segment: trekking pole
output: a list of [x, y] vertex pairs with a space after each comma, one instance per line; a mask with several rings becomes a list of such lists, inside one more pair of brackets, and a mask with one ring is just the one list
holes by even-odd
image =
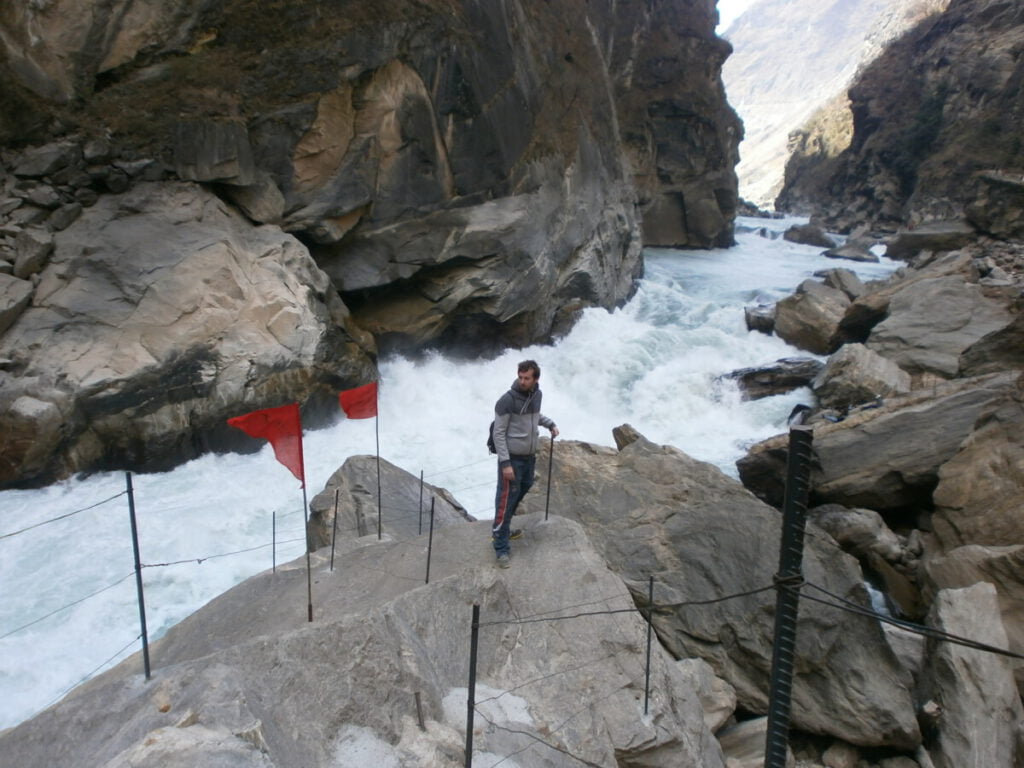
[[550, 499], [552, 475], [553, 457], [553, 449], [555, 440], [553, 434], [550, 441], [549, 458], [549, 468], [547, 482], [547, 487], [545, 507], [545, 521], [548, 521]]

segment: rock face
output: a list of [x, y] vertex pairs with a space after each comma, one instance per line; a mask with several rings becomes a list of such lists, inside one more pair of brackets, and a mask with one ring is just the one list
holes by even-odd
[[[838, 155], [816, 154], [816, 140], [805, 140], [791, 164], [778, 204], [787, 207], [801, 202], [803, 212], [819, 215], [837, 232], [865, 222], [892, 231], [908, 220], [912, 223], [960, 217], [970, 208], [978, 224], [995, 234], [1018, 231], [1019, 175], [1024, 164], [1024, 155], [1011, 123], [1024, 105], [1018, 44], [1024, 27], [1024, 8], [1001, 0], [952, 0], [944, 11], [923, 19], [862, 70], [849, 92], [853, 131], [849, 147]], [[1002, 174], [1011, 182], [1008, 186], [997, 181]]]
[[454, 523], [463, 523], [473, 519], [446, 490], [424, 483], [421, 489], [419, 480], [384, 459], [379, 460], [380, 515], [378, 520], [378, 461], [376, 456], [351, 456], [329, 479], [324, 489], [310, 501], [309, 538], [313, 549], [330, 546], [332, 539], [344, 540], [378, 534], [378, 523], [391, 539], [409, 539], [430, 531], [432, 511], [435, 529]]
[[839, 333], [840, 324], [851, 302], [846, 294], [813, 279], [802, 282], [795, 293], [777, 302], [774, 330], [775, 334], [797, 347], [818, 354], [829, 354], [837, 349], [841, 341]]
[[[818, 109], [833, 100], [845, 102], [845, 92], [858, 70], [880, 54], [884, 46], [926, 15], [946, 7], [949, 0], [845, 0], [841, 2], [817, 2], [813, 0], [761, 0], [723, 33], [736, 49], [722, 70], [730, 100], [744, 120], [745, 133], [738, 172], [743, 197], [770, 210], [782, 186], [788, 158], [811, 152], [833, 154], [847, 147], [850, 133], [848, 113], [826, 118], [821, 130], [811, 131], [804, 127]], [[805, 32], [793, 34], [795, 20], [806, 25]], [[778, 207], [783, 210], [805, 213], [805, 207]], [[835, 111], [825, 110], [827, 116], [836, 115]]]
[[[938, 704], [936, 738], [930, 752], [938, 768], [972, 765], [1010, 766], [1019, 765], [1024, 756], [1020, 727], [1024, 714], [1019, 693], [1013, 682], [1009, 660], [1000, 656], [947, 644], [939, 644], [929, 653], [930, 683], [922, 692], [924, 697]], [[931, 623], [942, 631], [971, 638], [998, 648], [1007, 649], [1006, 633], [1000, 621], [995, 588], [990, 584], [978, 584], [970, 588], [940, 592], [936, 599]]]
[[124, 195], [106, 196], [56, 237], [53, 254], [36, 287], [32, 302], [0, 342], [0, 356], [12, 361], [0, 384], [5, 439], [0, 447], [0, 484], [55, 476], [90, 467], [149, 467], [194, 456], [201, 448], [230, 446], [231, 432], [224, 422], [226, 402], [237, 414], [293, 399], [320, 401], [373, 375], [373, 341], [350, 321], [345, 307], [299, 241], [275, 228], [255, 228], [211, 193], [191, 184], [142, 184]]
[[861, 344], [846, 344], [830, 357], [823, 370], [818, 373], [812, 384], [820, 404], [826, 407], [844, 409], [894, 395], [909, 393], [911, 387], [911, 376], [894, 362], [874, 352]]
[[935, 524], [937, 537], [946, 551], [969, 543], [986, 546], [1014, 546], [1024, 542], [1024, 522], [1020, 514], [1020, 501], [1024, 492], [1024, 378], [1018, 378], [1016, 385], [982, 412], [969, 438], [961, 444], [956, 455], [940, 468], [938, 484], [933, 495], [936, 506]]
[[[679, 604], [673, 611], [655, 615], [655, 627], [666, 648], [679, 657], [703, 657], [735, 690], [741, 707], [748, 712], [765, 712], [771, 656], [773, 590], [748, 594], [771, 584], [778, 565], [780, 516], [714, 467], [692, 459], [671, 446], [657, 446], [634, 434], [633, 440], [618, 451], [587, 444], [560, 441], [550, 499], [551, 509], [580, 521], [609, 566], [620, 574], [638, 601], [646, 597], [650, 575], [655, 578], [655, 603]], [[793, 727], [819, 734], [831, 734], [855, 744], [913, 748], [920, 740], [911, 700], [909, 675], [895, 662], [876, 623], [851, 618], [808, 602], [801, 606], [797, 645], [800, 662], [793, 688]], [[856, 563], [823, 536], [807, 536], [805, 578], [853, 600], [866, 600]], [[524, 500], [525, 509], [538, 510], [545, 504], [547, 489], [542, 486]], [[858, 695], [847, 696], [852, 678], [857, 678]], [[712, 602], [729, 594], [735, 598]]]
[[[855, 412], [840, 422], [815, 425], [814, 447], [817, 460], [812, 477], [812, 497], [816, 502], [894, 511], [928, 504], [937, 483], [939, 468], [955, 456], [961, 444], [971, 435], [981, 414], [1016, 389], [1018, 375], [1005, 373], [935, 385], [929, 390], [887, 399], [883, 406]], [[781, 435], [757, 444], [737, 463], [743, 484], [774, 505], [781, 505], [788, 436]]]
[[[696, 683], [656, 642], [652, 653], [650, 715], [643, 715], [646, 626], [621, 580], [605, 567], [577, 523], [557, 518], [524, 520], [528, 536], [518, 544], [512, 571], [494, 569], [488, 522], [448, 526], [435, 537], [430, 584], [424, 585], [425, 540], [346, 545], [343, 564], [329, 572], [324, 552], [312, 556], [314, 621], [307, 623], [304, 560], [252, 578], [209, 603], [152, 645], [153, 678], [144, 684], [138, 655], [95, 679], [38, 716], [0, 735], [4, 764], [160, 768], [195, 765], [321, 767], [366, 765], [370, 754], [381, 765], [464, 766], [472, 605], [481, 606], [475, 704], [474, 765], [515, 755], [515, 764], [528, 768], [589, 764], [649, 768], [685, 765], [726, 768], [722, 750], [705, 723]], [[592, 615], [558, 621], [584, 603]], [[527, 615], [544, 615], [549, 621], [528, 622]], [[551, 590], [552, 569], [557, 570], [558, 590]]]
[[809, 386], [821, 372], [823, 367], [822, 363], [811, 358], [783, 358], [765, 366], [741, 369], [726, 374], [724, 378], [736, 380], [745, 399], [757, 399], [791, 391], [800, 387]]
[[[449, 2], [293, 3], [276, 15], [254, 0], [182, 0], [170, 3], [89, 2], [18, 5], [0, 10], [0, 94], [21, 113], [0, 117], [0, 141], [19, 147], [0, 153], [0, 257], [15, 277], [53, 284], [46, 237], [91, 251], [101, 247], [76, 220], [142, 182], [165, 184], [169, 198], [182, 180], [200, 184], [245, 216], [233, 225], [239, 236], [260, 239], [268, 226], [290, 234], [307, 249], [341, 296], [345, 323], [331, 333], [370, 334], [378, 350], [418, 351], [431, 345], [473, 354], [548, 340], [570, 328], [580, 310], [589, 306], [615, 307], [632, 295], [644, 244], [702, 247], [731, 245], [737, 199], [734, 169], [740, 126], [725, 98], [718, 73], [730, 47], [715, 37], [713, 0], [643, 4]], [[0, 294], [0, 319], [8, 348], [27, 346], [18, 318], [29, 285], [5, 281]], [[372, 377], [364, 344], [340, 363], [334, 378]], [[55, 472], [95, 466], [96, 448], [71, 461], [58, 460]], [[304, 399], [308, 386], [279, 386], [275, 391], [290, 400]], [[172, 460], [158, 440], [146, 449], [153, 459]], [[12, 466], [6, 477], [18, 480], [43, 477]], [[254, 373], [253, 387], [274, 390]], [[92, 329], [116, 326], [113, 315]], [[126, 231], [119, 253], [132, 251]], [[264, 335], [263, 325], [238, 333]], [[308, 290], [324, 295], [319, 279]]]
[[966, 282], [955, 276], [927, 279], [916, 282], [895, 293], [889, 303], [888, 317], [874, 328], [867, 343], [869, 348], [892, 360], [909, 373], [932, 373], [948, 378], [960, 375], [961, 357], [973, 345], [985, 337], [1009, 326], [1013, 318], [1003, 302], [987, 298], [980, 286]]

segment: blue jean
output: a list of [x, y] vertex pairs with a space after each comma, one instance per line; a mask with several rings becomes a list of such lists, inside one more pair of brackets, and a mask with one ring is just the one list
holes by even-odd
[[495, 517], [492, 529], [493, 546], [498, 555], [505, 554], [510, 551], [509, 539], [512, 519], [521, 500], [532, 486], [534, 482], [535, 456], [510, 456], [511, 463], [514, 473], [514, 479], [510, 481], [504, 478], [499, 462], [495, 507]]

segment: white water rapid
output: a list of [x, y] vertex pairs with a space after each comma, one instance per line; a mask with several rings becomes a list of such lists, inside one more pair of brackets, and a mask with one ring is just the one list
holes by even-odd
[[[809, 390], [743, 403], [734, 386], [716, 380], [723, 372], [805, 354], [776, 338], [745, 330], [743, 306], [781, 298], [818, 270], [846, 266], [866, 280], [885, 276], [896, 266], [886, 260], [874, 265], [832, 261], [819, 255], [820, 249], [787, 243], [777, 236], [796, 220], [740, 219], [741, 228], [767, 228], [777, 239], [740, 231], [733, 249], [695, 252], [659, 250], [646, 253], [646, 273], [634, 298], [618, 311], [588, 310], [569, 335], [556, 344], [508, 352], [496, 360], [455, 363], [437, 355], [421, 361], [394, 359], [381, 362], [379, 434], [382, 457], [433, 484], [447, 488], [478, 518], [490, 517], [493, 506], [494, 461], [484, 445], [494, 403], [514, 379], [518, 360], [534, 357], [542, 367], [543, 411], [558, 423], [562, 438], [614, 445], [611, 429], [627, 421], [655, 443], [669, 443], [736, 476], [734, 463], [751, 443], [785, 430], [791, 407], [812, 397]], [[139, 619], [124, 472], [72, 479], [40, 490], [0, 492], [0, 728], [12, 726], [53, 703], [82, 680], [139, 650]], [[277, 511], [278, 564], [302, 555], [302, 494], [297, 480], [275, 460], [269, 447], [254, 455], [208, 455], [167, 473], [133, 475], [142, 563], [148, 628], [151, 640], [232, 585], [271, 566], [272, 513]], [[349, 455], [375, 453], [374, 420], [341, 421], [329, 428], [305, 433], [306, 486], [311, 499]]]

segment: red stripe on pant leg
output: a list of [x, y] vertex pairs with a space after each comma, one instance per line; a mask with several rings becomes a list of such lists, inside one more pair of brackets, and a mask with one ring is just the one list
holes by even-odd
[[496, 534], [503, 523], [507, 509], [510, 487], [510, 481], [503, 477], [503, 488], [500, 500], [496, 513], [495, 522], [491, 532]]

